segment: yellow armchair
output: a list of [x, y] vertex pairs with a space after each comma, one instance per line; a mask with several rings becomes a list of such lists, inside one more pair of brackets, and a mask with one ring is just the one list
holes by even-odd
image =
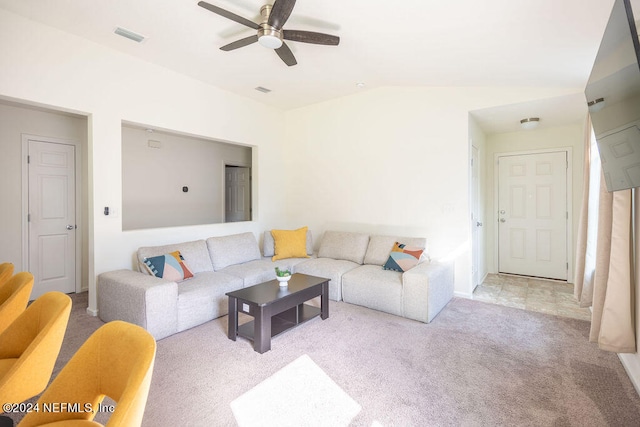
[[0, 286], [4, 285], [4, 283], [12, 277], [14, 270], [14, 265], [11, 263], [6, 262], [8, 263], [1, 263], [0, 266]]
[[40, 406], [64, 402], [74, 410], [55, 412], [32, 412], [27, 414], [17, 426], [22, 427], [50, 425], [75, 425], [100, 426], [94, 418], [105, 396], [116, 402], [107, 422], [106, 427], [122, 426], [127, 427], [141, 425], [151, 380], [156, 351], [156, 343], [151, 334], [141, 327], [122, 321], [112, 321], [102, 326], [88, 338], [37, 401]]
[[21, 272], [12, 276], [7, 282], [0, 286], [0, 334], [26, 309], [30, 297], [34, 282], [34, 278], [32, 274], [28, 272]]
[[49, 382], [61, 347], [69, 317], [72, 303], [70, 297], [60, 292], [49, 292], [42, 295], [17, 317], [15, 321], [0, 334], [0, 413], [2, 413], [2, 403], [18, 403], [35, 396], [44, 390]]

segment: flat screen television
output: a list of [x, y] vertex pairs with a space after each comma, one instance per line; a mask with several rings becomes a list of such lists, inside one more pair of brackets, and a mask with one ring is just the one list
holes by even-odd
[[615, 0], [612, 11], [585, 90], [585, 94], [597, 143], [607, 190], [611, 192], [640, 186], [640, 45], [630, 0]]

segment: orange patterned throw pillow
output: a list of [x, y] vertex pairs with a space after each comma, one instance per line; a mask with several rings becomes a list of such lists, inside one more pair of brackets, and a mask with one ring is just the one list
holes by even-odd
[[176, 282], [179, 282], [189, 278], [193, 277], [193, 274], [186, 264], [183, 257], [179, 251], [175, 251], [170, 253], [159, 256], [147, 258], [144, 259], [144, 263], [150, 273], [157, 277]]
[[424, 248], [414, 247], [408, 246], [399, 242], [395, 242], [390, 255], [382, 269], [404, 272], [416, 266], [417, 265], [424, 250]]

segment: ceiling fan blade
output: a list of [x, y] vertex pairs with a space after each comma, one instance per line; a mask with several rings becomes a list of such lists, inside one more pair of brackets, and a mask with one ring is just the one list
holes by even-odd
[[198, 5], [212, 12], [246, 26], [257, 30], [261, 27], [256, 23], [233, 13], [203, 1], [199, 1]]
[[287, 40], [308, 43], [324, 45], [338, 45], [340, 41], [340, 37], [327, 34], [307, 31], [291, 30], [283, 30], [283, 38]]
[[233, 42], [221, 47], [220, 49], [224, 51], [229, 51], [233, 50], [249, 45], [258, 41], [258, 37], [257, 35], [253, 35]]
[[295, 5], [296, 0], [276, 0], [274, 3], [270, 13], [268, 21], [268, 25], [269, 25], [279, 30], [281, 29], [288, 19]]
[[297, 64], [297, 62], [293, 54], [288, 46], [284, 43], [283, 43], [281, 47], [277, 49], [275, 49], [275, 51], [278, 55], [288, 66], [292, 66]]

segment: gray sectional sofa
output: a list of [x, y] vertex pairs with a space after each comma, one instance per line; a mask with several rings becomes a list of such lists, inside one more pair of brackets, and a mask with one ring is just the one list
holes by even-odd
[[[269, 230], [264, 233], [262, 254], [254, 233], [243, 233], [169, 245], [139, 248], [137, 252], [138, 271], [120, 270], [100, 274], [98, 278], [98, 315], [103, 321], [124, 320], [144, 327], [158, 340], [227, 314], [227, 292], [274, 279], [276, 266], [289, 268], [295, 273], [302, 273], [329, 278], [330, 299], [356, 304], [427, 323], [446, 305], [453, 295], [453, 265], [430, 262], [427, 258], [405, 273], [382, 269], [394, 243], [398, 240], [410, 245], [425, 246], [425, 239], [372, 236], [360, 233], [328, 231], [324, 233], [317, 255], [313, 255], [311, 232], [307, 232], [307, 252], [310, 258], [293, 258], [271, 261], [275, 245]], [[193, 274], [192, 278], [179, 282], [158, 278], [150, 274], [144, 264], [144, 259], [173, 252], [179, 251]]]

